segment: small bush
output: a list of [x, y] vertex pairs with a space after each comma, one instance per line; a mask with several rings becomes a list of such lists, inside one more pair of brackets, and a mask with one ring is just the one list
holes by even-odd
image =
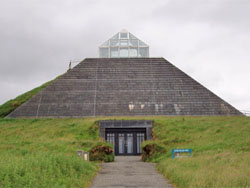
[[114, 160], [114, 153], [107, 155], [105, 155], [104, 160], [104, 162], [113, 162]]
[[18, 101], [14, 101], [13, 103], [13, 107], [17, 108], [20, 104], [19, 103]]
[[166, 152], [165, 148], [161, 143], [154, 141], [147, 141], [142, 144], [142, 160], [145, 161], [150, 161]]
[[91, 148], [90, 151], [90, 161], [96, 161], [113, 162], [114, 160], [114, 151], [112, 146], [106, 143], [98, 143], [98, 144]]

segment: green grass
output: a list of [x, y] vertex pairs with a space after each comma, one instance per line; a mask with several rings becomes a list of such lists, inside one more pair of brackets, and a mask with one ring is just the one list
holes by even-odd
[[[170, 181], [172, 183], [178, 187], [250, 187], [250, 117], [176, 117], [172, 118], [163, 118], [155, 120], [154, 133], [155, 141], [165, 145], [167, 152], [156, 156], [151, 160], [158, 163], [157, 166], [158, 170], [164, 174]], [[193, 156], [189, 158], [183, 158], [171, 159], [171, 149], [191, 148], [193, 151]]]
[[55, 79], [45, 83], [42, 85], [27, 92], [23, 94], [18, 96], [14, 99], [12, 99], [8, 101], [1, 105], [0, 106], [0, 118], [2, 118], [8, 115], [9, 114], [22, 104], [29, 100], [30, 98], [38, 93], [54, 81], [58, 78], [61, 76], [59, 76]]
[[[81, 149], [87, 151], [99, 141], [98, 128], [96, 121], [100, 119], [154, 119], [154, 124], [153, 133], [155, 141], [165, 147], [166, 152], [157, 155], [151, 160], [157, 163], [157, 169], [169, 179], [170, 183], [178, 187], [250, 187], [250, 118], [248, 117], [101, 117], [97, 118], [73, 119], [0, 119], [0, 187], [87, 187], [99, 169], [97, 164], [92, 162], [85, 162], [79, 159], [76, 155], [76, 150]], [[171, 148], [189, 148], [193, 149], [193, 157], [187, 158], [171, 159]]]
[[82, 160], [75, 154], [78, 149], [88, 150], [99, 140], [98, 129], [94, 120], [88, 119], [35, 119], [0, 119], [0, 187], [87, 187], [95, 175], [99, 168], [98, 164], [91, 162], [86, 162]]
[[1, 169], [0, 173], [1, 187], [81, 187], [86, 186], [94, 175], [97, 168], [92, 163], [82, 161], [79, 157], [75, 156], [70, 156], [64, 155], [60, 153], [50, 153], [46, 152], [44, 153], [40, 152], [36, 154], [28, 155], [28, 152], [24, 152], [22, 157], [15, 157], [8, 155], [1, 159], [0, 168]]

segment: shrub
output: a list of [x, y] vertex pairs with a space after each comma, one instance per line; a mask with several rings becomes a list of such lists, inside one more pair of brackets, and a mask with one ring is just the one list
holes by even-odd
[[102, 142], [100, 143], [99, 143], [92, 147], [89, 152], [90, 157], [90, 161], [96, 161], [113, 162], [114, 160], [114, 151], [112, 146], [106, 143]]
[[13, 103], [13, 107], [17, 108], [20, 104], [19, 103], [18, 101], [14, 101]]
[[142, 148], [142, 160], [145, 161], [150, 161], [154, 159], [158, 156], [163, 155], [161, 154], [166, 153], [165, 147], [160, 143], [155, 141], [145, 141], [144, 143], [143, 141]]

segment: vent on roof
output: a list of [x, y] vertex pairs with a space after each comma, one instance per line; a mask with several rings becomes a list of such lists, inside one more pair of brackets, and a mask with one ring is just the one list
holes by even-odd
[[138, 57], [149, 57], [149, 46], [129, 32], [125, 30], [122, 30], [107, 41], [102, 44], [99, 48], [99, 57], [102, 58], [113, 58]]

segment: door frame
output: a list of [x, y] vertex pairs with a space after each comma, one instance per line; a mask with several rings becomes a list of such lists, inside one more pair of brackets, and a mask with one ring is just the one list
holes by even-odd
[[[152, 132], [153, 120], [99, 120], [99, 135], [103, 140], [107, 140], [106, 132], [111, 130], [118, 131], [125, 131], [125, 133], [128, 131], [130, 131], [130, 129], [135, 130], [143, 129], [144, 135], [144, 140], [151, 140], [152, 138]], [[135, 148], [136, 148], [136, 146], [132, 147]], [[117, 139], [116, 142], [117, 144]], [[135, 137], [134, 139], [136, 139]], [[117, 151], [116, 149], [115, 151]], [[147, 132], [144, 132], [145, 131]]]
[[[147, 138], [146, 132], [146, 128], [107, 128], [105, 132], [105, 140], [107, 140], [107, 134], [113, 133], [115, 136], [115, 146], [114, 144], [115, 155], [123, 156], [136, 155], [141, 155], [141, 153], [137, 153], [137, 133], [144, 133], [144, 140], [148, 139]], [[119, 150], [119, 134], [124, 134], [124, 139], [126, 143], [127, 139], [127, 134], [132, 133], [133, 135], [133, 152], [128, 154], [126, 144], [124, 148], [124, 153], [122, 153], [122, 154], [118, 152]]]

